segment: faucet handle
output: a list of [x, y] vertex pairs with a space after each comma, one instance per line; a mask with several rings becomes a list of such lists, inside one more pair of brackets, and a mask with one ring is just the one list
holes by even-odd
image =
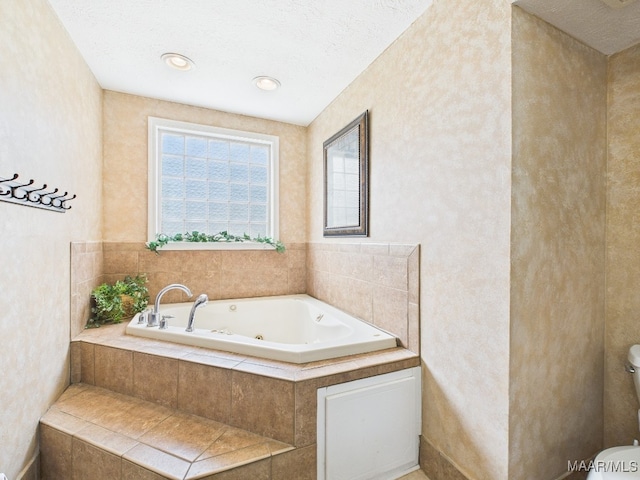
[[159, 323], [159, 329], [167, 329], [168, 327], [168, 319], [173, 318], [175, 317], [171, 315], [162, 315], [161, 319]]
[[144, 309], [143, 311], [139, 313], [138, 324], [143, 324], [147, 322], [147, 316], [148, 318], [149, 311], [148, 309]]

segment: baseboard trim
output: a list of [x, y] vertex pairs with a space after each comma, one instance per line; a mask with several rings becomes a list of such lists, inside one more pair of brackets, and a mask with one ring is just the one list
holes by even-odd
[[28, 463], [23, 469], [22, 471], [18, 473], [16, 480], [40, 480], [40, 471], [39, 467], [40, 463], [40, 454], [39, 449], [32, 457]]
[[420, 468], [423, 470], [430, 480], [470, 480], [443, 454], [432, 445], [422, 436], [420, 436], [420, 449], [419, 460]]

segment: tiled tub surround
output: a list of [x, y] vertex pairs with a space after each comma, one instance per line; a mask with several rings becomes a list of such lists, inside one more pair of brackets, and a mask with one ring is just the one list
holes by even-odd
[[[153, 300], [160, 289], [171, 283], [181, 283], [187, 285], [195, 295], [206, 293], [210, 299], [237, 298], [305, 293], [306, 287], [306, 243], [287, 244], [285, 252], [281, 254], [274, 251], [254, 250], [232, 251], [214, 250], [192, 251], [160, 251], [159, 255], [148, 250], [144, 243], [102, 242], [74, 242], [71, 246], [71, 339], [83, 331], [90, 314], [90, 295], [93, 288], [103, 282], [112, 282], [125, 276], [143, 273], [147, 274], [150, 299]], [[189, 300], [181, 291], [171, 291], [163, 296], [162, 303], [175, 303]]]
[[[80, 393], [106, 399], [73, 415], [55, 404], [42, 423], [43, 478], [80, 478], [87, 467], [95, 472], [121, 472], [115, 476], [104, 473], [105, 478], [139, 479], [184, 478], [205, 467], [211, 469], [196, 478], [237, 479], [316, 479], [316, 389], [419, 365], [419, 245], [346, 243], [287, 244], [285, 254], [268, 251], [163, 251], [158, 255], [147, 250], [142, 243], [103, 242], [77, 243], [71, 245], [71, 332], [77, 334], [71, 344], [71, 388], [63, 399]], [[96, 284], [146, 272], [152, 300], [163, 286], [176, 282], [187, 284], [195, 294], [204, 293], [214, 299], [307, 293], [396, 335], [404, 347], [304, 364], [292, 364], [124, 335], [125, 324], [83, 330], [89, 314], [90, 291]], [[151, 441], [153, 428], [165, 428], [150, 422], [143, 433], [126, 432], [128, 414], [133, 422], [142, 409], [161, 409], [165, 420], [203, 423], [205, 437], [218, 431], [237, 432], [230, 441], [232, 453], [211, 456], [214, 440], [196, 459], [184, 457], [185, 444], [198, 443], [175, 432], [170, 436], [174, 444], [162, 446]], [[162, 304], [188, 301], [181, 292], [167, 292]], [[122, 416], [107, 406], [114, 401], [122, 406]], [[109, 419], [125, 427], [125, 431], [114, 431]], [[246, 438], [254, 439], [258, 443], [242, 449]], [[56, 475], [61, 467], [65, 473]]]
[[[158, 254], [151, 252], [141, 243], [105, 242], [103, 246], [104, 254], [104, 274], [106, 281], [112, 281], [128, 274], [146, 273], [148, 277], [150, 294], [153, 299], [159, 290], [170, 283], [182, 283], [188, 286], [194, 294], [205, 293], [212, 299], [238, 298], [305, 293], [306, 287], [306, 276], [305, 269], [306, 247], [305, 243], [294, 243], [286, 244], [286, 251], [280, 254], [274, 250], [209, 250], [192, 251], [160, 250]], [[163, 302], [174, 303], [181, 301], [189, 301], [187, 297], [179, 291], [170, 291], [163, 298]]]
[[[105, 455], [91, 446], [94, 436], [105, 439], [110, 462], [120, 462], [123, 478], [188, 478], [175, 473], [170, 465], [181, 465], [179, 472], [202, 471], [205, 467], [214, 469], [203, 478], [315, 479], [316, 458], [316, 392], [318, 388], [420, 365], [419, 355], [402, 348], [298, 365], [128, 336], [122, 324], [84, 331], [72, 343], [72, 387], [43, 420], [43, 469], [72, 468], [82, 471], [85, 462], [93, 462]], [[180, 441], [180, 434], [171, 435], [172, 440], [162, 445], [156, 441], [159, 423], [140, 421], [146, 411], [160, 411], [161, 418], [189, 425], [202, 417], [205, 438], [223, 430], [235, 434], [227, 443], [243, 445], [246, 437], [254, 440], [256, 463], [247, 464], [250, 451], [245, 449], [224, 457], [210, 455], [215, 446], [214, 440], [198, 455], [184, 456], [184, 450], [195, 443], [204, 443], [188, 436]], [[68, 396], [83, 394], [109, 400], [80, 410], [70, 411]], [[57, 466], [55, 458], [61, 461], [59, 446], [52, 452], [49, 443], [52, 436], [57, 438], [57, 445], [66, 445], [71, 459], [81, 462], [71, 467]], [[134, 468], [148, 476], [130, 477], [126, 476]], [[120, 412], [108, 407], [111, 401], [121, 404]], [[260, 475], [251, 476], [245, 468], [260, 469]], [[135, 431], [128, 430], [135, 422], [143, 424]], [[150, 471], [161, 472], [161, 476], [152, 476]], [[119, 448], [111, 447], [117, 438]], [[191, 468], [185, 462], [199, 464]], [[147, 459], [144, 465], [139, 460], [143, 457]], [[59, 416], [60, 412], [73, 417]]]
[[307, 293], [313, 296], [396, 335], [404, 347], [419, 354], [419, 245], [410, 244], [350, 243], [309, 243], [307, 249]]
[[[195, 295], [206, 293], [211, 300], [306, 293], [386, 330], [399, 338], [403, 346], [419, 354], [419, 245], [367, 243], [290, 243], [283, 254], [265, 250], [247, 251], [162, 251], [158, 254], [149, 251], [143, 243], [125, 242], [84, 243], [79, 241], [71, 246], [71, 288], [72, 294], [71, 325], [72, 338], [83, 330], [90, 313], [89, 306], [91, 288], [104, 281], [112, 282], [127, 275], [147, 274], [151, 300], [163, 286], [173, 283], [186, 284]], [[163, 295], [163, 303], [175, 303], [189, 300], [181, 291], [175, 290]]]

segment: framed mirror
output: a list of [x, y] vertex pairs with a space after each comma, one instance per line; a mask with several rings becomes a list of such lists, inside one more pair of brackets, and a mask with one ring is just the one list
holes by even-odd
[[324, 162], [324, 236], [368, 236], [368, 205], [369, 199], [368, 176], [369, 165], [368, 150], [368, 111], [366, 111], [330, 138], [323, 143]]

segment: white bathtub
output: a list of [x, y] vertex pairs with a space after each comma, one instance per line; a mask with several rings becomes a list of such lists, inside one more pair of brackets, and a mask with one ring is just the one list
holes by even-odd
[[210, 301], [206, 306], [198, 308], [195, 315], [194, 333], [184, 332], [192, 303], [166, 304], [160, 306], [160, 315], [171, 315], [168, 328], [163, 330], [138, 323], [138, 314], [134, 317], [126, 328], [127, 334], [248, 355], [295, 363], [303, 363], [397, 347], [395, 337], [336, 308], [307, 295], [282, 296]]

